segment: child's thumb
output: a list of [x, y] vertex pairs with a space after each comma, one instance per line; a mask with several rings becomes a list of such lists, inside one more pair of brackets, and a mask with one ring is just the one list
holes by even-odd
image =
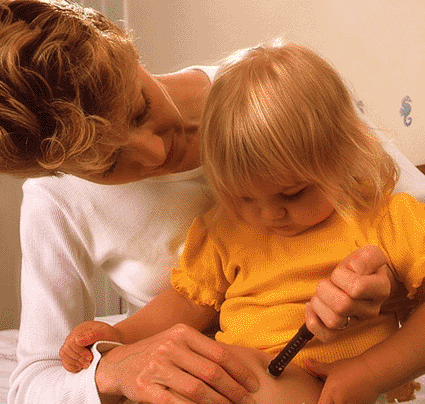
[[325, 381], [328, 375], [330, 370], [331, 364], [316, 361], [316, 360], [309, 358], [304, 361], [307, 368], [308, 373], [322, 380], [323, 381]]
[[92, 330], [88, 330], [79, 334], [75, 337], [75, 340], [76, 344], [83, 347], [91, 345], [98, 341], [102, 339], [102, 333], [98, 330], [96, 330], [96, 332]]

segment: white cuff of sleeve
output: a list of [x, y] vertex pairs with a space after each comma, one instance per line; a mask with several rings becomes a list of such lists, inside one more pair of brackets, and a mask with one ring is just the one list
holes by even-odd
[[114, 348], [121, 345], [120, 343], [104, 341], [97, 341], [91, 349], [93, 356], [93, 360], [87, 372], [87, 378], [93, 381], [90, 385], [93, 387], [88, 390], [89, 399], [86, 401], [95, 404], [101, 404], [99, 395], [96, 384], [95, 377], [95, 373], [100, 360], [102, 355], [101, 354]]

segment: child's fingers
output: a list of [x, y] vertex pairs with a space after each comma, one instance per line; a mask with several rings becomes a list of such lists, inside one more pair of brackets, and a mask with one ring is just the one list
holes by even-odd
[[87, 361], [91, 361], [93, 358], [93, 356], [91, 352], [88, 348], [80, 346], [75, 343], [68, 343], [64, 345], [65, 346], [67, 350], [69, 356], [73, 357], [74, 359], [83, 358]]
[[77, 365], [76, 365], [62, 361], [62, 366], [69, 372], [73, 373], [77, 373], [84, 369], [81, 364], [77, 363]]
[[97, 342], [102, 340], [111, 341], [119, 341], [120, 339], [119, 332], [111, 326], [105, 323], [94, 321], [82, 323], [75, 328], [72, 333], [72, 339], [77, 345], [82, 346], [87, 346], [92, 345]]
[[92, 330], [88, 330], [80, 333], [74, 337], [76, 338], [74, 339], [76, 344], [82, 347], [88, 346], [93, 344], [101, 339], [101, 335], [99, 335], [99, 333]]
[[93, 358], [93, 356], [90, 350], [78, 346], [73, 343], [66, 342], [61, 349], [59, 353], [60, 358], [69, 362], [78, 363], [84, 368], [87, 368], [91, 362]]
[[62, 364], [62, 365], [67, 371], [72, 373], [76, 373], [80, 372], [83, 368], [82, 369], [81, 365], [75, 366], [67, 363], [63, 361]]
[[61, 360], [63, 367], [68, 371], [73, 373], [77, 373], [78, 372], [84, 368], [83, 364], [77, 359], [79, 358], [74, 358], [73, 356], [69, 355], [69, 350], [65, 349], [62, 348], [59, 353], [59, 356]]
[[88, 327], [89, 328], [82, 329], [75, 334], [75, 341], [78, 345], [82, 346], [86, 346], [91, 345], [101, 340], [109, 340], [115, 332], [114, 328], [107, 324], [103, 323], [96, 322]]

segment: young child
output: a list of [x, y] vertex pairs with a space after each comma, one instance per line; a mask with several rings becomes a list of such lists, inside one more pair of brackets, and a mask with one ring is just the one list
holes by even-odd
[[[172, 271], [172, 288], [166, 291], [135, 315], [114, 327], [96, 323], [83, 323], [67, 338], [61, 353], [64, 365], [70, 370], [76, 370], [88, 355], [83, 347], [96, 341], [100, 334], [118, 342], [128, 343], [155, 334], [155, 320], [173, 325], [184, 317], [186, 324], [202, 329], [215, 311], [219, 311], [220, 329], [215, 336], [218, 342], [252, 348], [275, 356], [304, 322], [319, 281], [330, 277], [335, 266], [349, 254], [365, 246], [375, 246], [382, 251], [395, 278], [403, 283], [411, 300], [421, 287], [425, 269], [425, 207], [407, 194], [391, 195], [397, 176], [396, 166], [358, 117], [348, 90], [334, 69], [315, 53], [297, 45], [260, 46], [239, 54], [225, 65], [212, 87], [203, 116], [203, 164], [219, 205], [205, 216], [195, 220], [189, 233], [180, 266]], [[400, 329], [396, 307], [368, 320], [353, 324], [327, 344], [314, 337], [294, 359], [295, 363], [326, 380], [320, 396], [319, 404], [343, 403], [372, 404], [383, 394], [405, 384], [425, 371], [425, 308], [420, 304]]]

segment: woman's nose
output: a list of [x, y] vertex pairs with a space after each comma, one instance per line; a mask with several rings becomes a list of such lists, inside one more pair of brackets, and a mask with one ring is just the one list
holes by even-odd
[[132, 148], [132, 152], [135, 160], [140, 162], [145, 166], [158, 166], [162, 164], [166, 161], [167, 156], [167, 152], [165, 143], [163, 138], [155, 134], [151, 130], [146, 129], [141, 131], [139, 135], [131, 144]]

